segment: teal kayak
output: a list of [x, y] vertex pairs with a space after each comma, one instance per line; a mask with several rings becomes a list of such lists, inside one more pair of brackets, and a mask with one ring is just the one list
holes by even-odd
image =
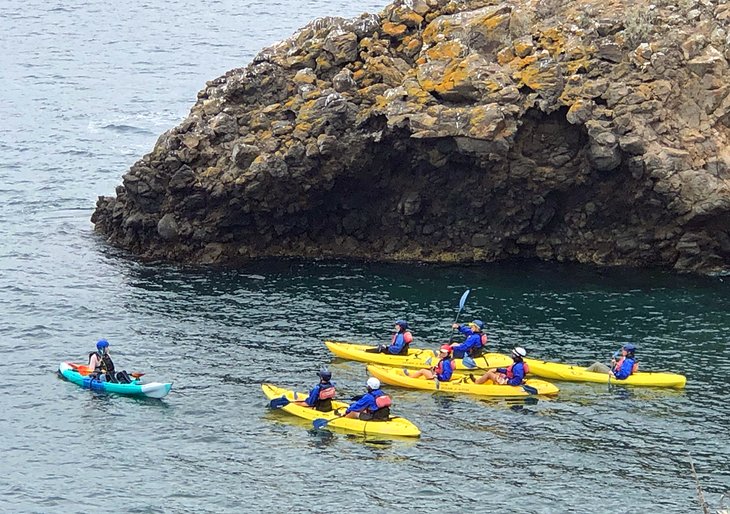
[[152, 398], [162, 398], [170, 392], [173, 383], [161, 383], [155, 382], [145, 383], [141, 383], [138, 378], [133, 379], [131, 383], [127, 384], [114, 383], [102, 381], [88, 376], [88, 367], [67, 362], [60, 363], [58, 372], [62, 377], [71, 382], [84, 388], [99, 392], [104, 392], [132, 396], [140, 396]]

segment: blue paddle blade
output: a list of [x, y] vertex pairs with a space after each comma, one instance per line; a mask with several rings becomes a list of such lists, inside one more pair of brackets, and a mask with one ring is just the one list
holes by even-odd
[[283, 396], [279, 398], [275, 398], [270, 401], [269, 406], [271, 408], [280, 408], [290, 403], [290, 400]]
[[462, 361], [464, 365], [465, 366], [470, 369], [474, 369], [477, 368], [477, 365], [473, 358], [468, 355], [465, 355], [462, 360]]
[[314, 420], [313, 421], [313, 426], [315, 429], [319, 429], [323, 428], [331, 421], [323, 418], [318, 418]]
[[466, 300], [470, 292], [470, 289], [467, 289], [463, 294], [460, 300], [459, 305], [459, 309], [460, 311], [463, 310]]
[[529, 394], [533, 395], [537, 395], [539, 390], [534, 387], [524, 384], [522, 386], [523, 390]]

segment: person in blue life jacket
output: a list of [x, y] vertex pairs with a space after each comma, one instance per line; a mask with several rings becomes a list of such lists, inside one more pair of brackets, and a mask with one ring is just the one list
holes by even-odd
[[513, 364], [505, 368], [498, 368], [488, 371], [480, 377], [473, 380], [479, 385], [491, 380], [493, 384], [502, 385], [510, 385], [514, 386], [521, 385], [524, 381], [525, 377], [529, 371], [528, 365], [523, 361], [527, 353], [525, 349], [521, 347], [515, 347], [512, 351]]
[[393, 355], [408, 355], [409, 346], [413, 339], [407, 321], [403, 320], [397, 320], [395, 323], [394, 333], [390, 345], [379, 345], [375, 348], [367, 349], [366, 352], [375, 353], [387, 353]]
[[630, 343], [625, 343], [618, 353], [617, 351], [612, 358], [610, 367], [598, 361], [585, 369], [588, 371], [609, 374], [619, 380], [624, 380], [638, 371], [638, 363], [635, 356], [636, 346]]
[[88, 375], [93, 379], [115, 383], [129, 384], [132, 380], [126, 371], [115, 372], [115, 367], [109, 353], [109, 342], [105, 339], [101, 339], [96, 344], [97, 351], [89, 353], [89, 360], [88, 367], [92, 372]]
[[342, 416], [367, 421], [387, 421], [390, 416], [390, 407], [392, 404], [392, 399], [380, 389], [380, 381], [374, 377], [369, 377], [366, 383], [367, 392], [359, 399], [347, 408]]
[[317, 374], [320, 379], [319, 383], [310, 390], [309, 395], [305, 400], [293, 402], [298, 405], [313, 408], [318, 411], [325, 412], [333, 411], [332, 404], [332, 400], [336, 394], [335, 385], [331, 382], [332, 374], [328, 369], [323, 367]]
[[435, 378], [439, 381], [446, 382], [450, 380], [455, 369], [455, 365], [452, 359], [451, 346], [447, 344], [441, 346], [439, 353], [439, 360], [436, 366], [434, 366], [429, 369], [422, 369], [415, 371], [410, 371], [404, 368], [403, 373], [407, 376], [414, 378], [423, 377], [430, 380]]
[[487, 336], [483, 333], [484, 325], [483, 321], [477, 319], [464, 326], [457, 323], [452, 324], [452, 329], [456, 329], [461, 333], [466, 335], [466, 339], [461, 344], [452, 344], [453, 357], [463, 359], [465, 355], [474, 358], [481, 356], [487, 344]]

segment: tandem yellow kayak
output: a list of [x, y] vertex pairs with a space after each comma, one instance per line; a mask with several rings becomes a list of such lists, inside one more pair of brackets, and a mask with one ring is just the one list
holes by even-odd
[[528, 366], [530, 374], [554, 380], [586, 382], [608, 383], [610, 377], [610, 383], [616, 385], [683, 388], [686, 383], [686, 377], [679, 374], [664, 372], [647, 372], [639, 371], [622, 380], [611, 377], [607, 374], [587, 371], [586, 367], [531, 359], [524, 359]]
[[[341, 429], [366, 435], [376, 435], [410, 437], [419, 437], [421, 432], [413, 423], [402, 417], [393, 416], [387, 421], [365, 421], [349, 418], [338, 418], [334, 411], [348, 407], [347, 403], [332, 400], [333, 411], [325, 412], [291, 403], [284, 405], [281, 409], [298, 417], [309, 420], [321, 419], [332, 420], [327, 423], [328, 427]], [[298, 393], [269, 384], [262, 384], [262, 389], [267, 398], [271, 400], [283, 397], [293, 401], [303, 401], [308, 395], [304, 393]]]
[[[365, 351], [375, 347], [371, 345], [365, 345], [342, 342], [325, 341], [325, 344], [334, 355], [345, 359], [388, 366], [403, 368], [426, 368], [437, 365], [439, 359], [434, 350], [410, 348], [408, 355], [394, 355], [386, 353], [374, 353]], [[505, 355], [494, 353], [487, 353], [479, 357], [474, 358], [477, 368], [470, 368], [464, 365], [462, 359], [453, 359], [457, 370], [484, 370], [497, 367], [506, 367], [512, 364], [512, 359]]]
[[490, 383], [480, 384], [474, 383], [469, 375], [454, 373], [450, 381], [444, 382], [422, 378], [413, 378], [405, 375], [404, 370], [399, 368], [387, 367], [369, 364], [367, 368], [369, 373], [384, 383], [407, 388], [449, 392], [454, 393], [464, 393], [483, 396], [504, 397], [523, 397], [535, 394], [542, 395], [556, 395], [560, 390], [553, 384], [542, 380], [532, 379], [525, 380], [525, 386], [498, 385]]

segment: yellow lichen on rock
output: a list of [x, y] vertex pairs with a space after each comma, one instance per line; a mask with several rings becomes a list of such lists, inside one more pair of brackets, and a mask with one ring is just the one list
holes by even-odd
[[398, 37], [404, 34], [407, 30], [406, 24], [395, 24], [391, 22], [387, 21], [383, 23], [382, 28], [384, 33], [392, 37]]

